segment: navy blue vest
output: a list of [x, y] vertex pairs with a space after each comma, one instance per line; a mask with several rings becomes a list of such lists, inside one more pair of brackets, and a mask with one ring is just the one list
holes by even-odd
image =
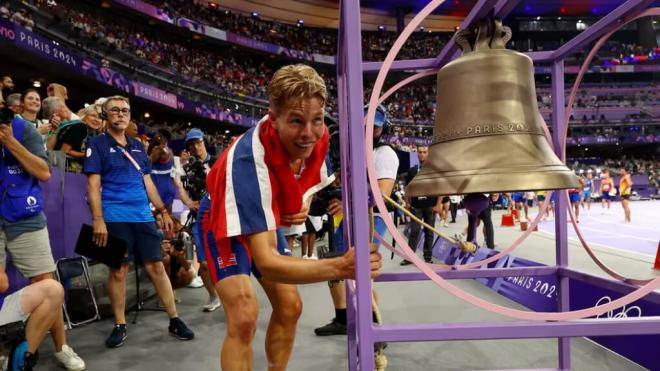
[[[43, 202], [40, 185], [37, 180], [24, 169], [19, 162], [5, 146], [1, 146], [0, 169], [0, 191], [2, 195], [2, 199], [0, 203], [0, 215], [6, 220], [10, 222], [14, 222], [38, 215], [43, 210]], [[21, 118], [17, 118], [12, 121], [12, 126], [13, 134], [19, 143], [23, 143], [23, 135], [26, 123]]]

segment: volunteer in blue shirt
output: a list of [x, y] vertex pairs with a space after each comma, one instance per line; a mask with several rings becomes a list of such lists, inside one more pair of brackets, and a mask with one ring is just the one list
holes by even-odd
[[[169, 334], [181, 340], [191, 340], [194, 336], [193, 332], [178, 318], [171, 285], [162, 263], [161, 244], [161, 237], [150, 208], [150, 200], [162, 219], [163, 229], [169, 232], [172, 228], [172, 220], [159, 195], [150, 175], [151, 170], [144, 146], [138, 141], [127, 136], [125, 132], [130, 122], [130, 107], [128, 98], [120, 96], [113, 96], [108, 98], [102, 107], [102, 115], [106, 121], [107, 132], [94, 138], [89, 142], [84, 163], [84, 171], [88, 177], [88, 196], [93, 220], [94, 238], [96, 243], [102, 246], [106, 245], [108, 234], [125, 240], [128, 245], [128, 259], [135, 259], [144, 266], [170, 318]], [[115, 318], [115, 325], [111, 334], [106, 341], [106, 347], [120, 347], [126, 339], [125, 301], [125, 290], [128, 267], [127, 262], [118, 270], [111, 269], [108, 291]]]
[[[39, 182], [48, 180], [51, 176], [46, 153], [41, 136], [33, 125], [21, 118], [12, 118], [5, 110], [0, 116], [7, 119], [0, 119], [0, 203], [0, 265], [5, 266], [4, 256], [7, 252], [11, 257], [14, 265], [23, 276], [29, 278], [32, 283], [54, 278], [55, 266], [51, 250], [45, 215], [43, 211], [44, 203]], [[62, 314], [60, 312], [50, 330], [55, 344], [55, 357], [58, 364], [71, 371], [80, 371], [85, 369], [85, 363], [67, 344]]]

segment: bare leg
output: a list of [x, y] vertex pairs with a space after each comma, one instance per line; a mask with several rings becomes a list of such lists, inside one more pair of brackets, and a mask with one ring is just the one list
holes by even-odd
[[308, 234], [306, 233], [302, 235], [301, 242], [301, 257], [305, 257], [308, 253]]
[[[64, 297], [64, 292], [62, 286], [56, 281], [52, 279], [43, 279], [38, 282], [26, 287], [21, 295], [21, 307], [24, 313], [31, 313], [26, 325], [25, 334], [28, 345], [28, 351], [33, 354], [37, 351], [49, 329], [52, 329], [58, 318], [62, 319], [62, 315], [61, 310]], [[64, 332], [63, 326], [61, 331]]]
[[629, 204], [629, 200], [625, 199], [622, 199], [622, 205], [624, 210], [625, 220], [627, 222], [631, 222], [631, 212]]
[[291, 285], [271, 282], [266, 280], [259, 280], [268, 297], [272, 307], [272, 312], [266, 336], [266, 351], [269, 371], [282, 371], [286, 370], [295, 339], [295, 333], [297, 322], [302, 311], [302, 302], [299, 296], [296, 285]]
[[235, 275], [223, 279], [216, 283], [215, 287], [222, 302], [227, 324], [227, 331], [220, 354], [221, 370], [228, 371], [248, 371], [253, 369], [253, 354], [252, 343], [256, 330], [256, 323], [258, 315], [258, 309], [255, 290], [248, 275]]
[[308, 240], [307, 243], [307, 253], [308, 257], [312, 257], [314, 255], [315, 251], [316, 233], [310, 233], [306, 235]]
[[154, 286], [159, 297], [165, 308], [169, 318], [173, 318], [177, 317], [177, 313], [175, 304], [173, 291], [170, 280], [166, 273], [162, 262], [157, 261], [155, 262], [145, 262], [144, 265], [145, 270], [148, 274]]
[[[54, 342], [56, 351], [58, 352], [62, 351], [62, 347], [66, 344], [66, 339], [64, 321], [63, 314], [60, 309], [56, 318], [50, 330], [52, 338]], [[50, 279], [54, 279], [53, 273], [46, 273], [30, 278], [31, 282], [39, 282], [43, 280]]]
[[115, 324], [126, 324], [125, 314], [126, 292], [126, 280], [128, 272], [128, 265], [124, 264], [119, 270], [110, 269], [108, 287], [108, 293], [115, 319]]

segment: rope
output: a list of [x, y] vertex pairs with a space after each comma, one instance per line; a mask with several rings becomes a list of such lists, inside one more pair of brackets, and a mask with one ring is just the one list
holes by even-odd
[[[380, 342], [381, 343], [376, 343], [375, 358], [375, 371], [385, 371], [387, 364], [387, 359], [384, 353], [384, 343]], [[379, 326], [383, 324], [382, 318], [376, 299], [373, 288], [372, 289], [372, 305], [373, 311], [375, 315], [376, 322]], [[373, 208], [369, 207], [369, 241], [371, 242], [375, 233]], [[372, 288], [373, 286], [373, 279], [372, 281]]]
[[473, 254], [476, 252], [477, 248], [475, 244], [469, 241], [464, 241], [457, 239], [445, 234], [434, 227], [424, 222], [403, 206], [399, 204], [388, 196], [383, 194], [383, 198], [389, 203], [395, 207], [402, 211], [414, 221], [423, 226], [427, 229], [433, 232], [440, 237], [453, 244], [457, 245], [462, 251]]

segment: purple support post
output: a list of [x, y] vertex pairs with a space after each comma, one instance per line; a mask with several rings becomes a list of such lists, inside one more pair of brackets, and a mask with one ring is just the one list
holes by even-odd
[[[359, 363], [359, 370], [374, 370], [374, 361], [372, 311], [371, 299], [372, 292], [369, 262], [369, 237], [367, 232], [369, 227], [367, 198], [368, 199], [365, 155], [364, 148], [365, 141], [363, 119], [364, 115], [363, 110], [364, 101], [363, 92], [361, 38], [360, 7], [359, 1], [351, 1], [345, 0], [341, 2], [342, 22], [342, 51], [346, 54], [338, 57], [345, 60], [345, 75], [346, 101], [340, 101], [340, 110], [346, 109], [342, 105], [347, 103], [348, 113], [348, 122], [343, 122], [340, 130], [349, 133], [348, 141], [350, 156], [350, 164], [343, 158], [342, 176], [347, 180], [351, 195], [350, 204], [345, 202], [344, 207], [351, 211], [351, 216], [345, 225], [349, 227], [352, 236], [349, 246], [356, 247], [356, 284], [357, 306], [357, 328]], [[347, 298], [348, 306], [352, 305], [351, 298]]]
[[[340, 133], [340, 147], [341, 169], [349, 169], [350, 155], [348, 145], [349, 138], [348, 127], [348, 113], [346, 109], [347, 90], [346, 89], [346, 62], [345, 58], [346, 54], [345, 50], [346, 42], [344, 41], [345, 33], [343, 32], [344, 28], [345, 17], [340, 14], [340, 22], [338, 42], [337, 48], [339, 57], [337, 65], [338, 70], [337, 81], [338, 103], [339, 108], [338, 119], [341, 128]], [[356, 331], [355, 308], [352, 300], [347, 300], [347, 342], [348, 364], [349, 370], [357, 370], [358, 362], [356, 349], [357, 345]], [[349, 232], [348, 220], [350, 220], [350, 210], [345, 206], [350, 204], [351, 196], [350, 192], [347, 192], [343, 195], [344, 207], [343, 232]], [[348, 179], [344, 171], [341, 180], [343, 189], [349, 189]], [[350, 233], [343, 233], [343, 240], [344, 246], [348, 246], [350, 239]], [[348, 285], [346, 285], [346, 298], [351, 298], [349, 291]]]
[[[552, 80], [553, 142], [555, 152], [562, 161], [566, 162], [565, 151], [561, 143], [561, 137], [565, 129], [564, 125], [565, 100], [564, 77], [564, 63], [562, 59], [554, 62], [552, 66]], [[564, 191], [560, 190], [555, 192], [555, 224], [556, 246], [556, 265], [561, 268], [567, 267], [568, 263], [567, 213], [567, 208], [572, 206], [567, 204]], [[569, 370], [571, 362], [570, 355], [570, 338], [561, 336], [558, 340], [558, 357], [560, 370]], [[558, 275], [559, 284], [558, 307], [559, 311], [565, 311], [570, 310], [569, 299], [569, 278]]]

